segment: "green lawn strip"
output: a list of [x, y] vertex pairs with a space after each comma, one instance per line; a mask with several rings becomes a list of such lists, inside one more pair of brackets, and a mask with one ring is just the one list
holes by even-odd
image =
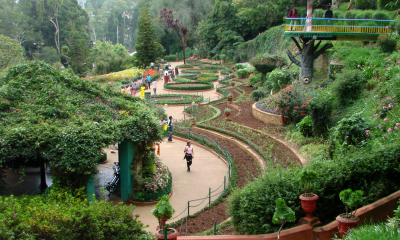
[[214, 88], [214, 87], [213, 83], [203, 82], [192, 82], [189, 84], [193, 84], [198, 85], [200, 86], [183, 86], [181, 85], [186, 83], [179, 82], [177, 83], [170, 83], [164, 84], [164, 88], [174, 90], [194, 90], [192, 91], [199, 90], [205, 90]]
[[[156, 96], [155, 104], [166, 104], [170, 105], [185, 104], [189, 104], [193, 102], [198, 103], [203, 101], [203, 96], [199, 95], [195, 95], [177, 94], [160, 94]], [[163, 99], [157, 100], [157, 98], [163, 98], [166, 97], [179, 97], [184, 99]], [[152, 95], [151, 98], [154, 98], [154, 95]]]

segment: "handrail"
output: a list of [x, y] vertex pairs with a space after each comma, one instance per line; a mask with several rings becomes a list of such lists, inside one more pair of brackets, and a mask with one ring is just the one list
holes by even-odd
[[330, 20], [347, 21], [370, 21], [387, 22], [393, 22], [394, 20], [375, 19], [353, 19], [335, 18], [319, 18], [311, 17], [313, 18], [308, 18], [304, 17], [306, 18], [286, 18], [286, 20], [304, 20]]

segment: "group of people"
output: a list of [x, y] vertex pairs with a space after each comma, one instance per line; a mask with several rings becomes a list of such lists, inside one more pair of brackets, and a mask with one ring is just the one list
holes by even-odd
[[175, 68], [173, 68], [169, 65], [165, 65], [165, 66], [164, 70], [160, 64], [159, 71], [160, 76], [162, 76], [163, 74], [164, 80], [164, 84], [168, 83], [168, 82], [173, 80], [175, 77], [179, 75], [179, 70], [177, 65]]
[[[296, 28], [297, 23], [297, 19], [295, 18], [299, 18], [298, 12], [295, 5], [292, 10], [290, 6], [288, 6], [287, 9], [286, 17], [287, 19], [294, 18], [294, 19], [290, 21], [289, 30], [295, 30]], [[327, 9], [324, 16], [326, 25], [327, 25], [330, 23], [330, 19], [333, 18], [333, 12], [330, 7], [331, 6], [327, 6]], [[305, 25], [305, 23], [303, 23], [300, 25]]]

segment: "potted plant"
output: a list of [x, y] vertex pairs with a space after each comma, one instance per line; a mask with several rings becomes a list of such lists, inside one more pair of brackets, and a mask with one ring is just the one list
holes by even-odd
[[343, 236], [347, 234], [348, 229], [354, 228], [356, 225], [360, 220], [355, 214], [356, 214], [357, 206], [361, 204], [363, 197], [362, 199], [363, 192], [362, 190], [352, 191], [351, 189], [348, 189], [341, 191], [339, 195], [340, 200], [345, 204], [346, 212], [347, 213], [341, 214], [335, 219], [337, 220], [339, 224], [338, 225], [339, 233]]
[[226, 118], [227, 120], [231, 112], [231, 109], [227, 108], [224, 110], [224, 114], [226, 115]]
[[229, 102], [232, 102], [233, 97], [230, 93], [227, 97]]
[[280, 198], [276, 200], [276, 206], [275, 211], [273, 216], [272, 221], [274, 224], [281, 224], [281, 225], [278, 232], [278, 240], [280, 239], [280, 232], [283, 226], [286, 222], [294, 222], [295, 220], [295, 212], [289, 207], [288, 207], [283, 199]]
[[231, 86], [234, 87], [235, 83], [233, 82], [231, 82]]
[[232, 74], [231, 77], [233, 79], [236, 77]]
[[[170, 219], [175, 211], [172, 207], [169, 202], [169, 197], [168, 195], [164, 195], [151, 212], [157, 218], [159, 223], [159, 227], [156, 230], [155, 234], [156, 238], [160, 240], [164, 240], [164, 228], [168, 219]], [[168, 228], [167, 231], [167, 239], [172, 240], [176, 240], [178, 236], [178, 231], [172, 228]]]
[[190, 119], [191, 121], [191, 125], [196, 125], [196, 118], [192, 118]]
[[316, 208], [318, 198], [319, 199], [318, 195], [311, 193], [311, 185], [312, 181], [318, 178], [318, 174], [310, 169], [304, 168], [302, 170], [297, 176], [300, 185], [304, 187], [304, 194], [300, 195], [299, 199], [301, 200], [301, 205], [303, 210], [306, 214], [305, 218], [310, 220], [314, 219], [312, 215]]

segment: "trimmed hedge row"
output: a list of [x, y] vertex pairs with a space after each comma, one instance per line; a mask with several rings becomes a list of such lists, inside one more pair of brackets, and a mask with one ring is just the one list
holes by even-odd
[[164, 85], [164, 88], [174, 90], [194, 90], [192, 91], [199, 90], [205, 90], [214, 88], [214, 87], [213, 83], [203, 82], [190, 82], [190, 84], [200, 85], [198, 86], [178, 86], [186, 83], [168, 83]]
[[[381, 149], [354, 149], [354, 152], [331, 159], [317, 159], [309, 163], [307, 168], [317, 172], [319, 177], [313, 184], [312, 192], [320, 196], [317, 208], [313, 215], [318, 217], [321, 221], [326, 223], [334, 220], [336, 216], [344, 212], [345, 208], [339, 197], [339, 192], [345, 189], [364, 190], [363, 206], [371, 203], [389, 195], [399, 190], [400, 182], [400, 147], [394, 143]], [[229, 201], [229, 211], [234, 227], [238, 234], [263, 234], [277, 231], [280, 226], [272, 224], [272, 219], [275, 209], [275, 201], [278, 197], [284, 199], [295, 212], [298, 219], [304, 216], [298, 196], [304, 192], [298, 181], [297, 174], [301, 171], [300, 167], [290, 169], [278, 169], [262, 176], [257, 180], [234, 192]], [[286, 224], [288, 228], [297, 224]]]
[[[166, 104], [170, 105], [185, 104], [189, 104], [193, 102], [198, 103], [203, 101], [203, 96], [199, 95], [195, 95], [177, 94], [164, 94], [160, 95], [156, 95], [156, 99], [154, 102], [157, 104], [162, 104], [162, 105]], [[162, 98], [165, 97], [180, 97], [184, 99], [161, 99], [157, 100], [157, 98]], [[152, 95], [151, 98], [154, 98], [154, 95]]]
[[197, 123], [199, 124], [204, 123], [212, 120], [215, 119], [220, 116], [221, 112], [221, 110], [211, 105], [207, 105], [210, 106], [208, 107], [214, 110], [215, 112], [214, 116], [210, 118], [200, 122]]
[[178, 68], [193, 68], [193, 65], [187, 64], [185, 65], [178, 65]]
[[217, 73], [218, 71], [219, 70], [207, 69], [184, 69], [180, 71], [183, 73], [199, 73], [206, 72]]

